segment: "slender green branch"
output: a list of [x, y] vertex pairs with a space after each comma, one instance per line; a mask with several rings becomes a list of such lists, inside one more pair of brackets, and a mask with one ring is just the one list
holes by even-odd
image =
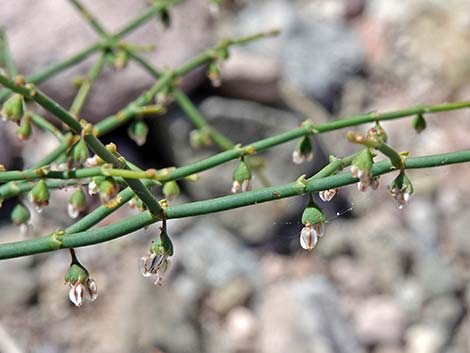
[[0, 66], [4, 66], [9, 76], [9, 77], [13, 77], [17, 75], [17, 71], [9, 48], [4, 28], [0, 27]]
[[90, 25], [100, 36], [104, 37], [108, 36], [106, 31], [100, 22], [91, 13], [79, 0], [69, 0], [72, 4], [79, 12], [82, 16]]
[[[352, 177], [350, 172], [343, 172], [338, 174], [317, 179], [313, 178], [305, 182], [295, 182], [254, 191], [169, 207], [165, 211], [167, 219], [181, 218], [218, 212], [304, 194], [341, 187], [358, 182], [357, 178]], [[108, 241], [128, 234], [160, 220], [147, 212], [144, 212], [111, 225], [87, 231], [64, 235], [56, 233], [49, 236], [23, 241], [0, 244], [0, 259], [6, 259], [56, 250], [61, 248], [80, 247]], [[411, 158], [405, 160], [405, 169], [411, 169], [437, 167], [457, 163], [470, 162], [470, 149], [455, 152]], [[374, 164], [372, 171], [373, 176], [381, 175], [396, 170], [388, 159]]]
[[32, 122], [38, 127], [54, 136], [61, 142], [64, 137], [64, 136], [61, 131], [52, 124], [46, 119], [39, 115], [33, 112], [29, 111], [25, 114], [30, 117]]
[[[82, 82], [73, 102], [70, 109], [70, 114], [77, 118], [79, 115], [87, 100], [93, 84], [96, 79], [102, 70], [106, 61], [106, 57], [104, 53], [103, 53], [91, 68], [87, 75], [84, 77]], [[70, 0], [75, 1], [77, 0]]]

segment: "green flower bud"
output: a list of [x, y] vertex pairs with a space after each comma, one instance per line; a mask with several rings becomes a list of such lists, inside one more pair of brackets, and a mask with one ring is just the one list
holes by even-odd
[[22, 95], [18, 94], [14, 94], [5, 101], [1, 110], [0, 114], [4, 120], [8, 120], [19, 124], [24, 114], [24, 99]]
[[169, 181], [164, 184], [162, 190], [165, 197], [168, 201], [171, 201], [175, 199], [180, 193], [180, 189], [176, 181]]
[[84, 139], [80, 139], [72, 148], [71, 152], [72, 162], [73, 166], [77, 166], [76, 167], [84, 165], [84, 164], [87, 160], [89, 155], [88, 150], [88, 148]]
[[207, 129], [201, 128], [203, 129], [199, 129], [191, 131], [190, 136], [190, 143], [193, 148], [207, 147], [211, 145], [212, 145], [212, 140], [210, 135]]
[[24, 141], [30, 138], [32, 131], [31, 121], [29, 117], [25, 117], [21, 120], [21, 124], [18, 128], [16, 132], [18, 138], [22, 141]]
[[149, 130], [147, 124], [141, 119], [137, 119], [139, 120], [135, 120], [129, 125], [128, 132], [129, 137], [139, 146], [141, 146], [145, 144]]
[[426, 127], [426, 122], [423, 116], [423, 114], [418, 114], [413, 118], [412, 122], [412, 126], [415, 130], [417, 133], [421, 133]]
[[215, 87], [220, 87], [221, 85], [221, 74], [219, 65], [215, 62], [211, 62], [208, 67], [207, 76], [211, 82], [212, 86]]
[[232, 189], [231, 188], [232, 193], [236, 193], [240, 191], [244, 192], [250, 190], [251, 184], [250, 186], [252, 175], [251, 170], [244, 160], [242, 157], [237, 167], [234, 169], [232, 177], [233, 180]]
[[49, 198], [50, 196], [48, 188], [46, 182], [42, 179], [38, 182], [37, 182], [30, 192], [30, 199], [34, 204], [37, 212], [39, 213], [42, 211], [43, 207], [48, 205], [49, 203]]
[[292, 155], [294, 163], [299, 164], [303, 163], [303, 162], [312, 160], [313, 156], [313, 147], [311, 143], [310, 139], [308, 136], [304, 136], [299, 142], [297, 146]]
[[68, 213], [70, 217], [74, 219], [78, 217], [80, 213], [84, 212], [86, 209], [86, 197], [81, 186], [80, 186], [73, 192], [69, 200], [68, 205]]
[[118, 51], [114, 57], [114, 67], [119, 70], [124, 68], [127, 66], [128, 60], [128, 55], [127, 51], [123, 50], [118, 50]]
[[99, 192], [100, 198], [104, 204], [108, 202], [115, 196], [118, 191], [118, 187], [115, 181], [112, 177], [106, 177], [99, 185]]
[[313, 201], [313, 198], [311, 198], [308, 205], [307, 206], [304, 210], [302, 216], [302, 224], [306, 225], [309, 224], [313, 224], [322, 223], [326, 221], [325, 216], [323, 212], [319, 206]]
[[15, 207], [12, 212], [11, 215], [11, 219], [14, 224], [18, 226], [29, 222], [31, 215], [29, 209], [21, 202], [19, 202]]
[[372, 139], [380, 141], [387, 142], [388, 138], [388, 137], [385, 131], [378, 121], [376, 121], [375, 126], [369, 129], [367, 135], [368, 138], [372, 138]]

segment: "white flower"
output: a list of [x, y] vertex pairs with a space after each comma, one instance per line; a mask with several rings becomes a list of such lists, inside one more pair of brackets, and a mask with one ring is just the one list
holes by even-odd
[[237, 193], [241, 191], [242, 192], [246, 192], [251, 190], [251, 181], [250, 179], [246, 179], [241, 182], [236, 180], [234, 181], [233, 182], [231, 190], [232, 193]]
[[98, 160], [97, 155], [92, 156], [94, 157], [90, 157], [86, 159], [85, 164], [84, 162], [85, 167], [91, 168], [92, 167], [97, 167], [99, 163], [98, 164]]
[[70, 203], [69, 203], [67, 208], [69, 217], [71, 217], [73, 219], [77, 218], [79, 216], [80, 212], [75, 206]]
[[74, 283], [70, 283], [69, 299], [75, 306], [79, 307], [83, 304], [84, 296], [84, 292], [86, 295], [84, 297], [90, 301], [96, 300], [97, 296], [97, 288], [96, 283], [92, 278], [88, 278], [82, 283], [79, 279]]
[[300, 236], [300, 241], [301, 247], [306, 250], [310, 251], [314, 248], [318, 241], [318, 238], [323, 236], [325, 231], [324, 226], [324, 222], [313, 224], [307, 224], [302, 228]]
[[171, 263], [169, 259], [169, 255], [166, 253], [160, 254], [150, 253], [141, 258], [141, 272], [144, 277], [156, 276], [156, 281], [153, 283], [156, 285], [162, 285], [164, 276], [168, 269]]
[[324, 190], [319, 192], [319, 196], [322, 201], [331, 201], [338, 191], [338, 189], [331, 189], [327, 190]]

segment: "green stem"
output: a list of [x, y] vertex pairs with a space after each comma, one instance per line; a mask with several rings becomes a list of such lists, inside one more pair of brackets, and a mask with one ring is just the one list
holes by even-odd
[[[351, 176], [351, 172], [342, 172], [342, 173], [318, 179], [313, 178], [305, 183], [295, 182], [248, 192], [180, 205], [170, 207], [165, 210], [166, 218], [171, 219], [187, 217], [213, 213], [299, 195], [308, 193], [337, 188], [355, 183], [359, 180]], [[105, 242], [128, 234], [141, 228], [160, 220], [146, 211], [140, 214], [108, 226], [81, 232], [66, 235], [58, 239], [54, 235], [23, 241], [0, 244], [0, 260], [56, 250], [61, 248], [80, 247]], [[405, 160], [405, 168], [410, 169], [435, 167], [458, 163], [470, 162], [470, 149], [455, 152], [411, 158]], [[388, 159], [374, 164], [372, 171], [373, 176], [381, 175], [396, 170]]]
[[17, 75], [17, 71], [12, 57], [9, 48], [4, 28], [0, 27], [0, 66], [4, 66], [9, 76], [9, 77], [13, 77]]
[[79, 12], [82, 16], [84, 18], [85, 18], [92, 28], [102, 37], [106, 37], [107, 33], [103, 26], [101, 24], [81, 2], [82, 1], [76, 0], [69, 0]]
[[44, 118], [41, 116], [33, 112], [29, 111], [25, 114], [30, 117], [32, 122], [38, 127], [54, 136], [60, 141], [64, 138], [64, 136], [60, 130], [58, 129], [52, 124]]
[[[70, 109], [70, 114], [77, 118], [79, 117], [81, 111], [87, 100], [93, 84], [96, 79], [102, 70], [106, 61], [105, 53], [103, 53], [92, 67], [88, 73], [84, 78], [77, 93], [73, 102]], [[77, 1], [75, 0], [69, 0], [72, 1]]]

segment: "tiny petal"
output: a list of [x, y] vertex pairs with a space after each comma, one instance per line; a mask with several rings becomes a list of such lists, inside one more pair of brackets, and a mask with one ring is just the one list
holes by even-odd
[[321, 238], [322, 237], [324, 236], [325, 230], [325, 223], [323, 222], [321, 222], [313, 225], [313, 229], [316, 233], [317, 236]]
[[75, 306], [80, 307], [83, 303], [83, 285], [79, 282], [81, 281], [77, 281], [74, 285], [71, 284], [71, 288], [69, 292], [69, 298], [70, 300]]
[[69, 203], [67, 208], [69, 217], [72, 217], [70, 218], [74, 219], [78, 217], [80, 212], [79, 211], [74, 205], [70, 204]]
[[93, 279], [89, 278], [86, 281], [86, 285], [85, 287], [88, 299], [88, 300], [93, 301], [95, 301], [97, 297], [97, 287], [96, 283]]
[[23, 238], [30, 238], [32, 231], [32, 225], [29, 223], [24, 223], [20, 225], [20, 233]]
[[294, 150], [292, 156], [293, 162], [296, 164], [302, 164], [305, 160], [304, 156], [300, 154], [301, 153], [297, 150]]
[[246, 192], [251, 190], [251, 183], [250, 179], [247, 179], [242, 182], [241, 190], [242, 192]]
[[231, 191], [232, 193], [236, 193], [240, 191], [242, 187], [241, 183], [239, 181], [235, 180], [232, 185]]
[[94, 167], [98, 166], [98, 161], [96, 155], [95, 156], [87, 158], [84, 164], [86, 168], [87, 167]]
[[359, 169], [356, 165], [352, 165], [354, 166], [351, 166], [351, 175], [354, 177], [359, 177]]
[[317, 232], [312, 229], [311, 225], [307, 225], [302, 229], [300, 237], [300, 246], [306, 250], [311, 251], [315, 246], [318, 241], [318, 239]]

